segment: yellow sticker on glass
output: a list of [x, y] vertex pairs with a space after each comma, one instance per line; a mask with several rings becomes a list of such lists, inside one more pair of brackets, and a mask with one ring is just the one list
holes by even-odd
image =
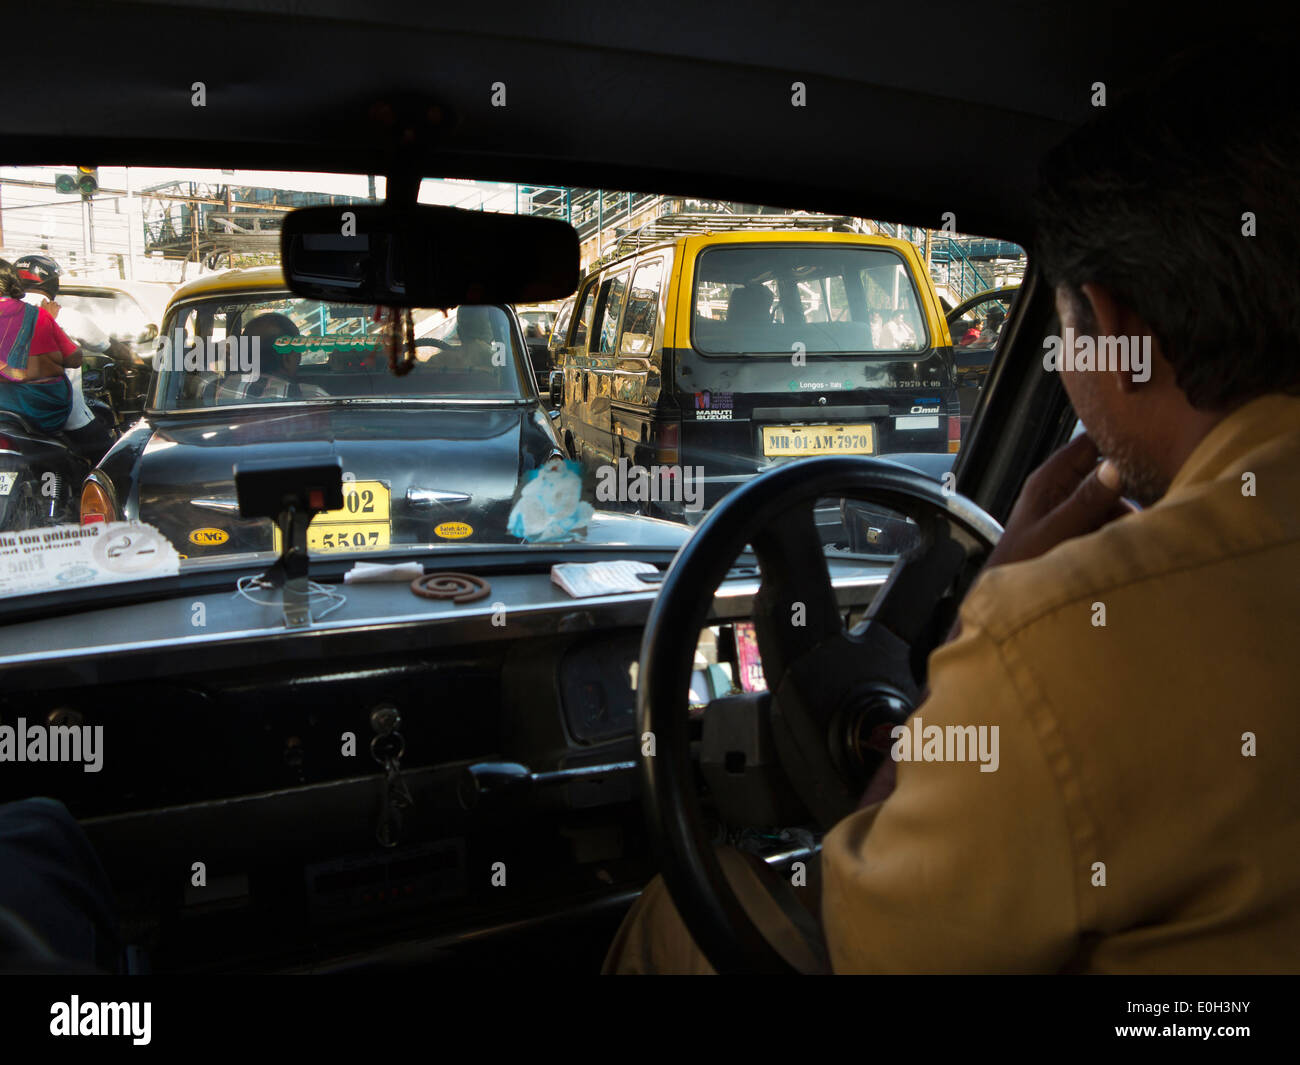
[[188, 538], [191, 543], [200, 546], [219, 546], [225, 544], [229, 539], [229, 534], [224, 530], [210, 527], [192, 530], [189, 534]]
[[450, 539], [463, 539], [472, 535], [474, 529], [469, 524], [462, 522], [443, 522], [436, 526], [434, 530], [435, 534], [441, 538]]

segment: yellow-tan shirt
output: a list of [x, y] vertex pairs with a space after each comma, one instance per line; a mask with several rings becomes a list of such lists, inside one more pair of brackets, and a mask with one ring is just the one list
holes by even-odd
[[961, 635], [930, 658], [930, 696], [913, 717], [946, 730], [930, 754], [961, 755], [948, 726], [998, 726], [997, 769], [983, 772], [978, 761], [899, 761], [894, 793], [840, 822], [824, 840], [823, 922], [833, 967], [841, 972], [1300, 972], [1300, 399], [1271, 394], [1231, 413], [1199, 443], [1160, 503], [1030, 561], [994, 568], [980, 577], [961, 608]]

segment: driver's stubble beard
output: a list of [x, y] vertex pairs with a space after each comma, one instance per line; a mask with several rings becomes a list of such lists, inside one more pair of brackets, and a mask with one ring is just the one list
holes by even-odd
[[1144, 508], [1149, 507], [1160, 500], [1168, 489], [1170, 481], [1157, 462], [1150, 457], [1142, 442], [1114, 428], [1108, 411], [1085, 390], [1067, 387], [1076, 412], [1103, 459], [1110, 459], [1121, 475], [1121, 496], [1132, 500]]
[[1110, 436], [1103, 430], [1098, 432], [1089, 427], [1089, 431], [1102, 457], [1111, 461], [1120, 473], [1121, 495], [1137, 503], [1144, 508], [1152, 506], [1162, 498], [1169, 488], [1169, 479], [1135, 446]]

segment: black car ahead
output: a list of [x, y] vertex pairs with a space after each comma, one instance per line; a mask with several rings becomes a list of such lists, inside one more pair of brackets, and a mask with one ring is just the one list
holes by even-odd
[[[242, 461], [299, 455], [325, 447], [342, 458], [344, 472], [344, 508], [319, 515], [309, 529], [309, 548], [314, 554], [414, 543], [472, 540], [510, 542], [506, 521], [522, 480], [559, 450], [550, 420], [532, 385], [526, 349], [515, 314], [505, 306], [462, 307], [452, 312], [453, 328], [416, 340], [415, 364], [403, 376], [393, 374], [373, 308], [303, 299], [288, 293], [279, 270], [262, 268], [203, 278], [178, 290], [169, 305], [154, 362], [157, 373], [144, 417], [122, 437], [84, 482], [81, 501], [81, 522], [132, 519], [153, 524], [187, 557], [276, 549], [278, 533], [266, 519], [240, 519], [232, 471]], [[417, 311], [414, 333], [423, 333]]]

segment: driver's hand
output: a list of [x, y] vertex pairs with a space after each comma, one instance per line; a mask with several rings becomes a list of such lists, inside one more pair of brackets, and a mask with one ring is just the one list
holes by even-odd
[[1099, 452], [1093, 441], [1085, 434], [1075, 438], [1047, 459], [1027, 480], [1009, 518], [1004, 534], [986, 563], [988, 567], [1031, 559], [1043, 554], [1064, 541], [1091, 533], [1134, 510], [1120, 496], [1120, 473], [1109, 459], [1098, 464]]

